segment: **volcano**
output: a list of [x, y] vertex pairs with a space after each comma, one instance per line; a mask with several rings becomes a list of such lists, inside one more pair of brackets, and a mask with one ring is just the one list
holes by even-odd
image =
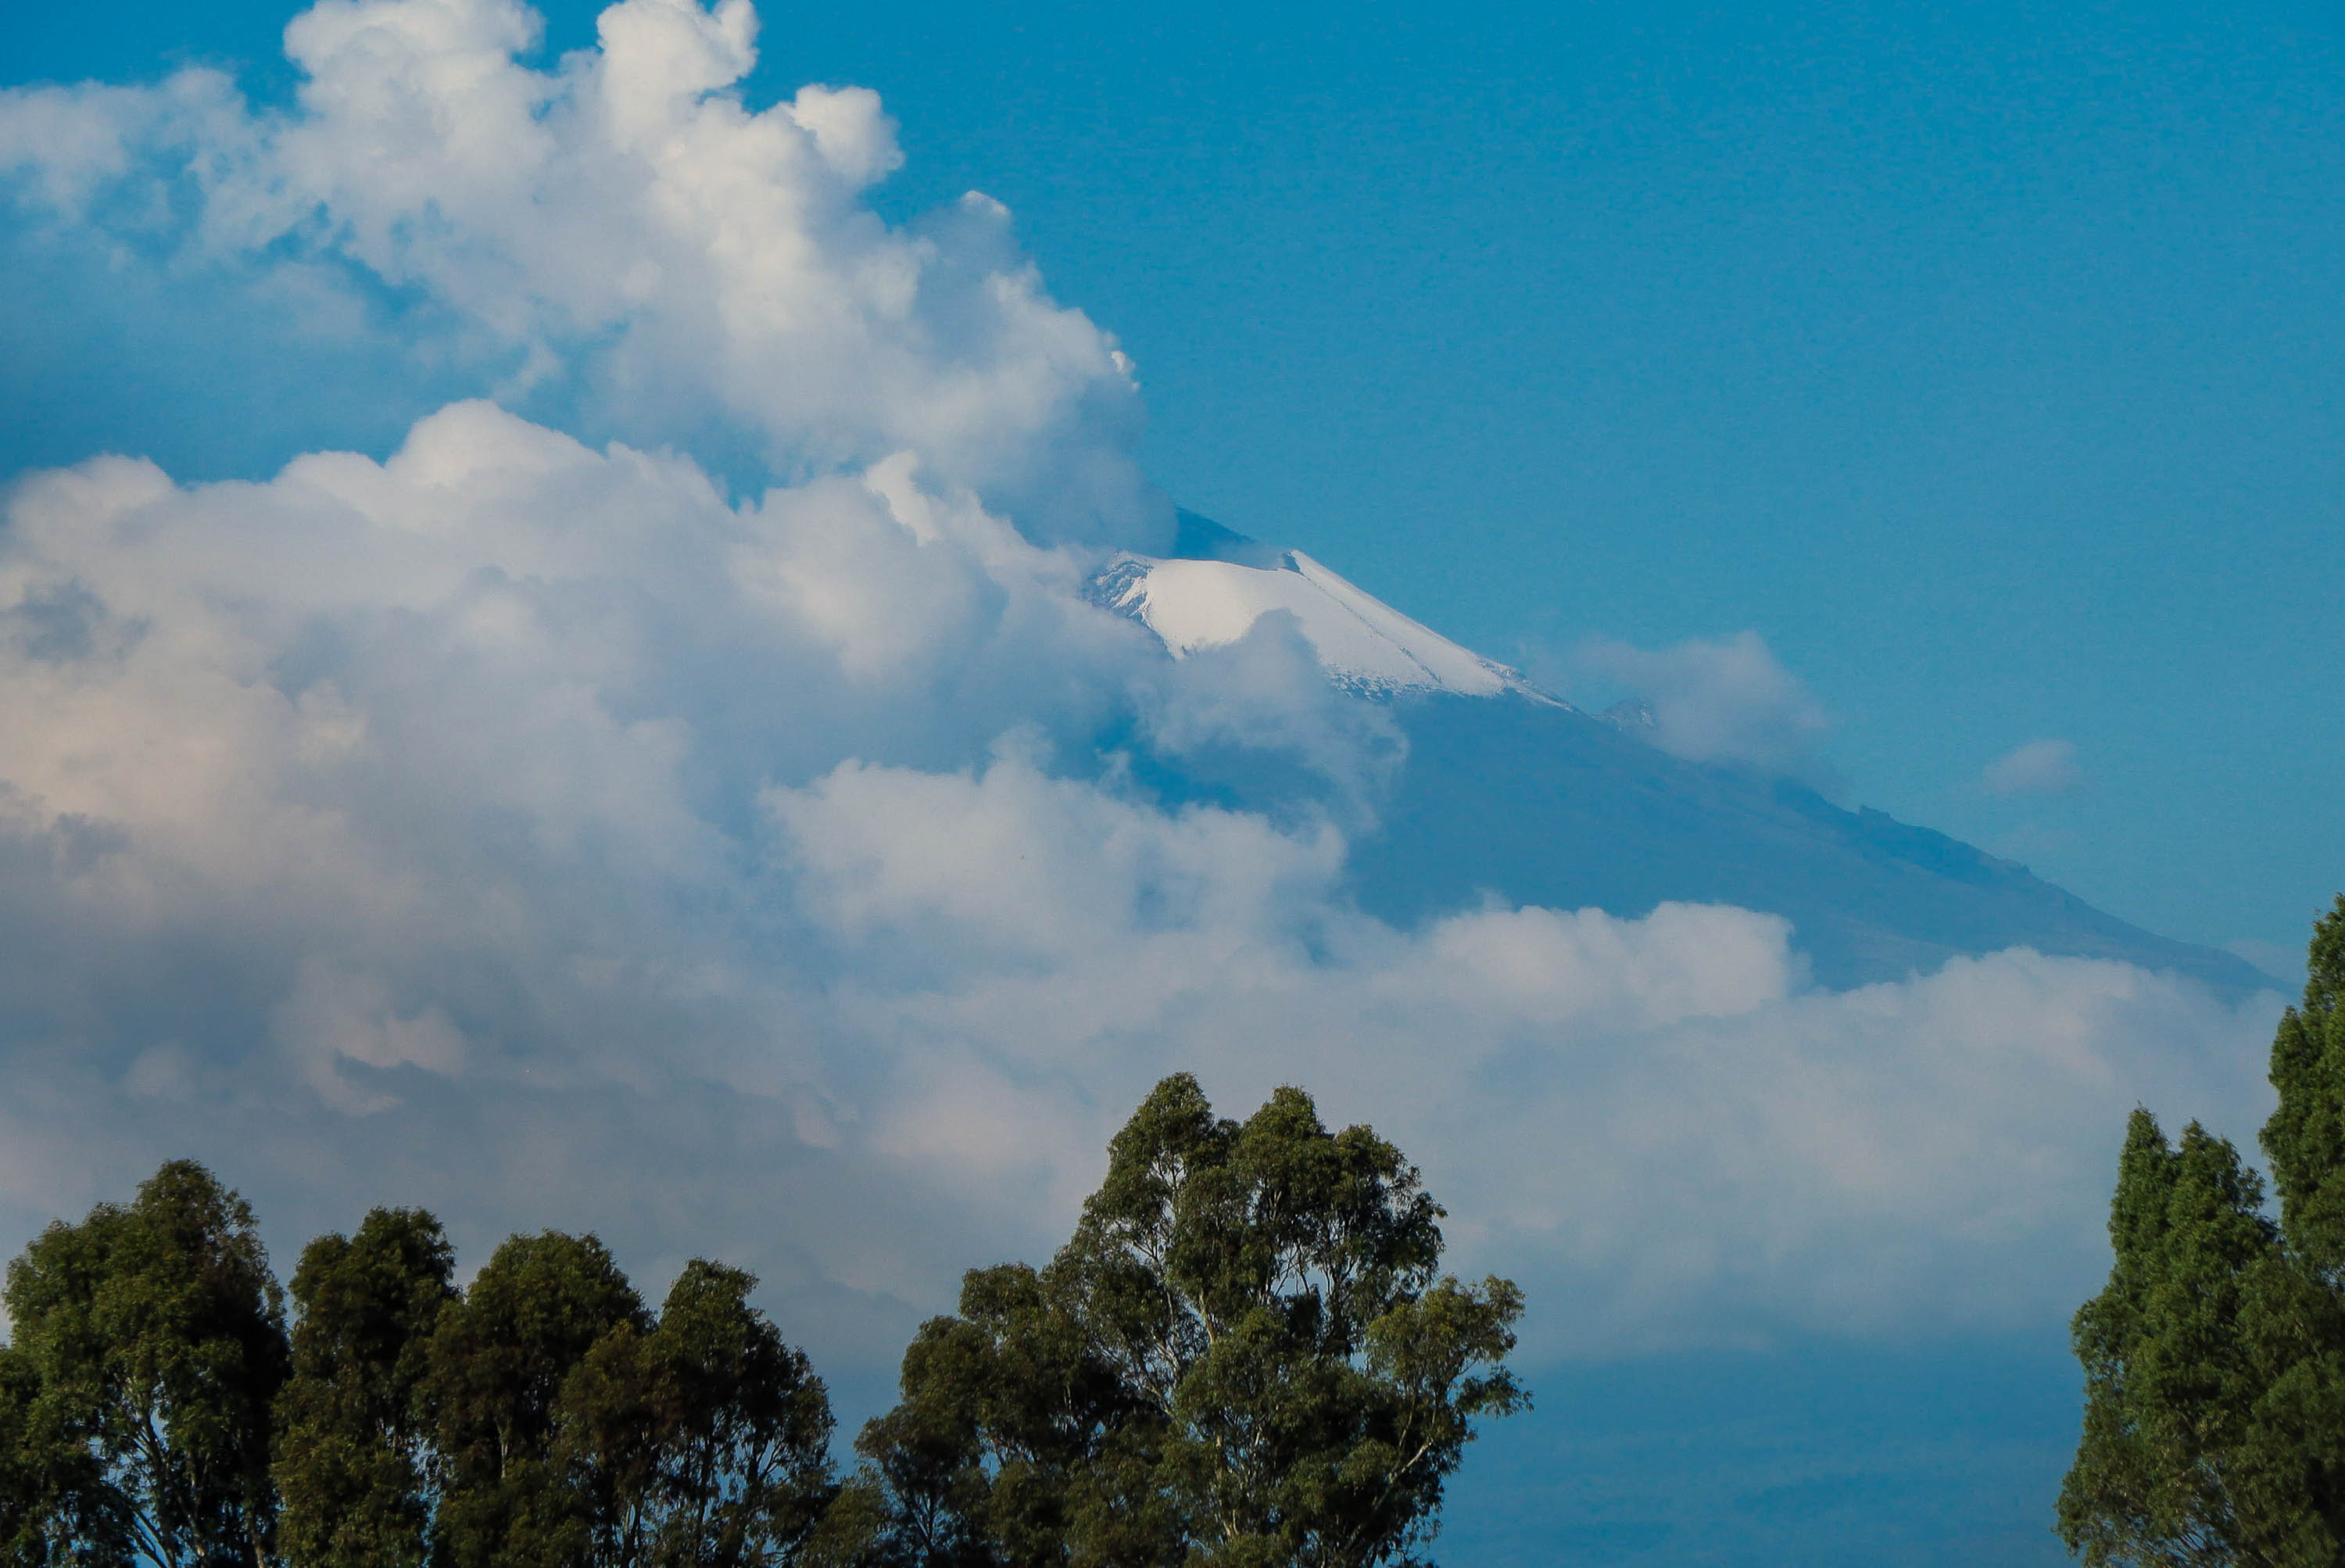
[[1350, 893], [1366, 911], [1405, 927], [1493, 901], [1641, 916], [1664, 901], [1730, 904], [1784, 917], [1816, 983], [1839, 990], [1930, 972], [1952, 958], [2017, 948], [2181, 972], [2234, 997], [2277, 983], [2235, 954], [2160, 937], [2097, 909], [2019, 864], [1872, 809], [1846, 809], [1803, 783], [1748, 769], [1678, 759], [1651, 744], [1637, 702], [1595, 716], [1384, 604], [1300, 551], [1281, 550], [1183, 511], [1171, 555], [1119, 555], [1091, 583], [1091, 599], [1151, 628], [1174, 658], [1244, 638], [1266, 615], [1289, 615], [1333, 683], [1359, 700], [1382, 704], [1406, 738], [1406, 756], [1350, 849]]

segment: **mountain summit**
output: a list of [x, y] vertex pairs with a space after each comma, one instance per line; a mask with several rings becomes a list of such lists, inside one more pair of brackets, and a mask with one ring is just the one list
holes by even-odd
[[[1386, 697], [1423, 691], [1486, 697], [1510, 691], [1553, 704], [1513, 669], [1481, 657], [1382, 603], [1300, 551], [1236, 553], [1237, 558], [1210, 555], [1159, 559], [1123, 553], [1093, 583], [1094, 598], [1151, 627], [1177, 658], [1197, 648], [1236, 642], [1266, 613], [1290, 613], [1332, 680], [1361, 696]], [[1203, 529], [1211, 528], [1240, 545], [1253, 543], [1184, 513], [1184, 543], [1219, 544]]]
[[1172, 556], [1118, 555], [1091, 583], [1093, 599], [1149, 626], [1174, 657], [1239, 640], [1266, 614], [1291, 614], [1333, 683], [1361, 699], [1384, 703], [1406, 737], [1407, 753], [1370, 830], [1354, 839], [1348, 872], [1355, 898], [1372, 913], [1407, 926], [1489, 900], [1640, 916], [1663, 901], [1727, 903], [1785, 917], [1818, 982], [1839, 989], [1934, 970], [1950, 958], [2016, 947], [2183, 972], [2232, 995], [2271, 986], [2271, 979], [2232, 954], [2157, 936], [2098, 910], [2018, 864], [1871, 809], [1846, 809], [1797, 781], [1671, 757], [1652, 745], [1637, 699], [1593, 717], [1384, 604], [1303, 553], [1276, 549], [1184, 512]]

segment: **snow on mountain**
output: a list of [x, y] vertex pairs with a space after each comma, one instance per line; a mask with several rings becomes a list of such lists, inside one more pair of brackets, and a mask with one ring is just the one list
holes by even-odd
[[[1873, 809], [1849, 810], [1791, 779], [1671, 756], [1653, 744], [1650, 707], [1632, 697], [1600, 717], [1587, 714], [1383, 604], [1301, 552], [1281, 551], [1183, 512], [1171, 556], [1119, 555], [1091, 584], [1091, 597], [1150, 626], [1174, 657], [1238, 640], [1273, 611], [1290, 613], [1337, 685], [1383, 703], [1406, 738], [1405, 759], [1350, 847], [1345, 880], [1363, 908], [1404, 929], [1490, 900], [1640, 917], [1663, 901], [1730, 904], [1785, 916], [1819, 983], [1840, 989], [1931, 972], [1953, 957], [2024, 946], [2049, 954], [2110, 959], [2195, 975], [2225, 994], [2242, 995], [2271, 983], [2237, 956], [2160, 937], [2099, 911], [2021, 866]], [[1244, 781], [1199, 779], [1201, 797], [1247, 799]]]
[[1509, 690], [1552, 703], [1513, 669], [1479, 656], [1382, 603], [1301, 551], [1261, 551], [1253, 557], [1269, 564], [1219, 558], [1161, 558], [1121, 554], [1093, 583], [1096, 598], [1151, 627], [1175, 657], [1242, 639], [1264, 615], [1282, 610], [1291, 615], [1333, 679], [1345, 687], [1370, 697], [1426, 690], [1488, 697]]

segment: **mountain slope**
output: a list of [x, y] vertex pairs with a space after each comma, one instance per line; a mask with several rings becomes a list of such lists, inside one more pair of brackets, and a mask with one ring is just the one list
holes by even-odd
[[1406, 925], [1495, 892], [1508, 901], [1640, 915], [1661, 901], [1727, 902], [1789, 917], [1820, 982], [1839, 988], [1934, 970], [1952, 956], [2015, 947], [2180, 971], [2232, 993], [2270, 983], [2237, 956], [2157, 936], [2099, 911], [2021, 866], [1872, 809], [1846, 811], [1801, 785], [1675, 759], [1612, 725], [1578, 712], [1519, 700], [1426, 697], [1395, 704], [1411, 748], [1376, 834], [1354, 844], [1350, 871], [1359, 900], [1376, 914]]
[[1292, 613], [1336, 685], [1386, 706], [1407, 736], [1408, 754], [1370, 832], [1355, 840], [1347, 875], [1363, 908], [1405, 926], [1489, 899], [1640, 915], [1663, 901], [1731, 903], [1788, 917], [1820, 983], [1842, 988], [1934, 969], [1950, 957], [2017, 946], [2182, 972], [2232, 994], [2270, 985], [2269, 979], [2234, 955], [2160, 937], [2099, 911], [2019, 865], [1872, 809], [1845, 810], [1802, 785], [1670, 757], [1640, 738], [1637, 727], [1590, 717], [1382, 604], [1300, 553], [1276, 551], [1185, 513], [1174, 557], [1121, 556], [1093, 584], [1094, 597], [1154, 629], [1174, 657], [1241, 637], [1263, 614]]

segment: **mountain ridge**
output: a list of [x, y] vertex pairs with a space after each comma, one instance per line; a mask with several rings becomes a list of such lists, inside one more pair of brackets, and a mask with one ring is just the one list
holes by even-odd
[[1183, 511], [1172, 557], [1121, 555], [1093, 579], [1093, 599], [1151, 627], [1172, 657], [1240, 637], [1263, 613], [1292, 611], [1335, 686], [1384, 707], [1406, 738], [1407, 750], [1371, 828], [1355, 837], [1346, 875], [1364, 910], [1410, 927], [1490, 899], [1640, 917], [1663, 901], [1728, 903], [1788, 918], [1817, 983], [1836, 988], [1900, 980], [1959, 957], [2024, 946], [2054, 956], [2108, 959], [2188, 974], [2228, 995], [2279, 985], [2238, 955], [2161, 936], [2106, 913], [2022, 865], [1870, 807], [1843, 808], [1798, 781], [1672, 756], [1652, 744], [1638, 697], [1592, 716], [1367, 596], [1319, 565]]

